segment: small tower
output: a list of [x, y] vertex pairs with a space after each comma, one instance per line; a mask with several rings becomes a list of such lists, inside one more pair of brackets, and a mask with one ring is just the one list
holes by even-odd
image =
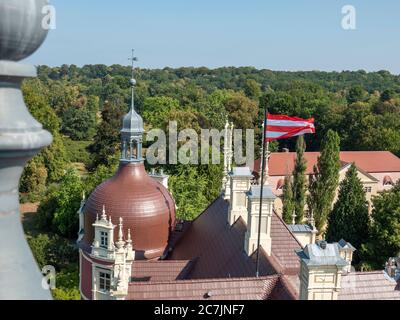
[[320, 241], [315, 244], [310, 244], [305, 247], [304, 250], [297, 250], [296, 252], [300, 259], [301, 266], [300, 273], [300, 300], [337, 300], [341, 287], [341, 280], [343, 272], [348, 264], [341, 256], [339, 252], [339, 248], [337, 243], [333, 244], [329, 244], [325, 241]]
[[248, 208], [247, 229], [245, 237], [245, 249], [247, 254], [250, 255], [257, 250], [259, 229], [260, 231], [260, 244], [267, 254], [271, 256], [271, 225], [273, 210], [273, 204], [276, 197], [273, 193], [270, 187], [264, 185], [262, 201], [261, 224], [261, 228], [259, 228], [260, 216], [260, 208], [261, 186], [253, 185], [247, 195], [248, 199]]
[[250, 187], [252, 176], [250, 169], [247, 167], [235, 167], [229, 175], [230, 179], [230, 203], [228, 215], [228, 221], [232, 226], [240, 216], [247, 222], [247, 199], [246, 194]]
[[132, 77], [130, 81], [132, 98], [131, 99], [131, 107], [129, 112], [123, 119], [123, 123], [121, 133], [121, 162], [143, 162], [144, 160], [142, 157], [142, 148], [144, 128], [143, 120], [141, 116], [135, 111], [134, 98], [134, 89], [136, 84], [136, 80], [134, 78], [134, 62], [138, 60], [132, 53]]

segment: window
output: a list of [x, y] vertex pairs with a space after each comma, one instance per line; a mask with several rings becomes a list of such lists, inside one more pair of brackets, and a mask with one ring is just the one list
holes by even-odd
[[111, 278], [109, 273], [101, 272], [99, 274], [99, 289], [102, 291], [106, 291], [106, 292], [110, 291], [111, 279]]
[[372, 191], [372, 187], [365, 187], [364, 190], [366, 193], [371, 193]]
[[[263, 233], [267, 233], [267, 217], [262, 217], [261, 220], [261, 228], [260, 232]], [[259, 218], [257, 217], [255, 221], [255, 228], [254, 232], [258, 233], [258, 228]]]
[[100, 246], [103, 248], [107, 248], [108, 246], [108, 233], [103, 231], [101, 231], [100, 234]]

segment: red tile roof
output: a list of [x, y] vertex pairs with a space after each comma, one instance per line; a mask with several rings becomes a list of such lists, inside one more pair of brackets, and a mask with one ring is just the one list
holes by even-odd
[[342, 300], [400, 300], [400, 283], [388, 278], [383, 271], [375, 271], [371, 272], [361, 272], [351, 273], [342, 277], [341, 290], [339, 294], [339, 299]]
[[132, 281], [153, 281], [157, 282], [179, 280], [185, 279], [192, 265], [191, 261], [185, 260], [176, 261], [162, 260], [151, 261], [141, 260], [137, 260], [132, 265], [132, 270], [131, 277]]
[[[355, 162], [359, 168], [369, 173], [390, 172], [400, 172], [400, 159], [390, 152], [386, 151], [344, 151], [340, 153], [340, 159], [343, 165]], [[278, 153], [272, 153], [269, 162], [269, 175], [274, 176], [284, 176], [293, 171], [296, 154], [295, 152], [280, 152]], [[311, 174], [313, 171], [313, 166], [315, 165], [320, 154], [319, 152], [306, 152], [305, 157], [307, 161], [307, 165], [306, 174]], [[259, 159], [254, 162], [254, 169], [257, 173], [261, 164]]]
[[[173, 250], [169, 258], [175, 260], [197, 258], [187, 278], [194, 279], [239, 277], [249, 277], [254, 276], [256, 263], [256, 252], [249, 258], [244, 250], [244, 244], [246, 225], [243, 219], [239, 218], [234, 225], [230, 226], [228, 222], [228, 214], [229, 204], [219, 197], [209, 208], [195, 220]], [[265, 276], [280, 273], [294, 275], [299, 273], [300, 263], [294, 251], [301, 248], [301, 244], [296, 239], [279, 216], [274, 213], [271, 225], [272, 255], [268, 257], [262, 247], [260, 254], [260, 274]]]
[[[279, 274], [273, 276], [254, 278], [236, 278], [197, 280], [191, 280], [175, 281], [160, 283], [155, 282], [151, 283], [142, 282], [134, 283], [130, 283], [129, 288], [128, 300], [222, 300], [262, 300], [280, 298], [286, 298], [290, 300], [291, 296], [288, 292], [282, 285]], [[206, 296], [210, 293], [210, 297]]]
[[298, 241], [281, 218], [275, 213], [272, 218], [271, 229], [272, 249], [272, 253], [277, 259], [282, 267], [285, 274], [298, 274], [300, 267], [300, 263], [298, 258], [294, 252], [302, 247]]
[[[228, 222], [228, 208], [229, 204], [220, 197], [215, 202], [210, 205], [191, 225], [174, 248], [168, 259], [175, 260], [185, 260], [196, 259], [196, 260], [187, 278], [194, 279], [217, 278], [242, 277], [248, 277], [255, 275], [255, 266], [254, 259], [248, 257], [244, 250], [244, 243], [246, 228], [244, 221], [240, 219], [231, 227]], [[272, 263], [264, 262], [261, 271], [263, 275], [268, 275], [277, 273]]]

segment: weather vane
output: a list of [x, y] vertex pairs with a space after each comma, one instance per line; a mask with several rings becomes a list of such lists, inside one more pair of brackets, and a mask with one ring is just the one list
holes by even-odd
[[135, 57], [134, 52], [136, 50], [132, 49], [132, 54], [131, 58], [127, 59], [130, 61], [131, 61], [132, 67], [132, 78], [134, 78], [134, 63], [138, 61], [138, 59], [139, 58]]

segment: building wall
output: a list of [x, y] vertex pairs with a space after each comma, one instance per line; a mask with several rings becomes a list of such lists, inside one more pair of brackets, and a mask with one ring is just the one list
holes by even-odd
[[[384, 186], [383, 181], [385, 176], [390, 176], [394, 183], [400, 179], [400, 172], [371, 173], [368, 174], [380, 181], [375, 182], [368, 178], [361, 171], [358, 174], [365, 188], [367, 188], [366, 197], [370, 205], [369, 210], [372, 211], [372, 197], [376, 195], [381, 191], [390, 190], [393, 186]], [[272, 189], [272, 190], [277, 197], [274, 203], [275, 209], [278, 214], [282, 217], [282, 211], [283, 205], [281, 197], [282, 195], [282, 188], [278, 189], [277, 188], [279, 182], [284, 180], [285, 176], [270, 176], [268, 182]], [[342, 169], [339, 174], [339, 181], [343, 180], [346, 174], [347, 170]]]

